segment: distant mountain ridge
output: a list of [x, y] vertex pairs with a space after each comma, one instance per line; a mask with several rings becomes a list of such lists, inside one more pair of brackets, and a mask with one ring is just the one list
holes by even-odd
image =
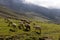
[[0, 4], [3, 5], [5, 5], [7, 7], [19, 12], [25, 13], [28, 12], [33, 12], [39, 14], [35, 16], [39, 16], [39, 18], [41, 14], [42, 15], [48, 19], [51, 20], [55, 21], [60, 22], [59, 19], [60, 21], [60, 14], [59, 16], [60, 12], [60, 8], [59, 10], [57, 9], [52, 9], [39, 6], [32, 4], [25, 4], [20, 0], [16, 1], [18, 0], [0, 0]]

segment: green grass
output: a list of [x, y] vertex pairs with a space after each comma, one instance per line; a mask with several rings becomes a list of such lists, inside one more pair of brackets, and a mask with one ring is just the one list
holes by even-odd
[[[31, 31], [27, 32], [23, 31], [24, 30], [19, 30], [17, 26], [16, 32], [10, 32], [9, 30], [10, 28], [14, 29], [11, 27], [6, 26], [9, 24], [7, 22], [6, 24], [4, 18], [1, 18], [0, 16], [0, 35], [12, 35], [21, 34], [25, 33], [30, 35], [28, 36], [24, 36], [24, 39], [22, 37], [21, 40], [23, 39], [24, 40], [25, 39], [31, 37], [29, 36], [33, 36], [38, 38], [38, 36], [41, 37], [45, 36], [49, 36], [53, 37], [53, 40], [58, 40], [58, 39], [60, 35], [60, 25], [55, 24], [51, 23], [41, 22], [34, 21], [30, 24], [31, 26]], [[33, 27], [33, 23], [37, 23], [36, 24], [41, 26], [42, 32], [42, 34], [41, 35], [37, 35], [34, 31], [35, 31]], [[19, 20], [11, 19], [13, 22], [17, 24], [18, 27], [18, 24]]]

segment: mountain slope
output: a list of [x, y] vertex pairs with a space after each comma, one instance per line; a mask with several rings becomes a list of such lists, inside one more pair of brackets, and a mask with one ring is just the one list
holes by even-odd
[[[53, 9], [48, 9], [49, 8], [41, 7], [41, 6], [38, 6], [33, 4], [25, 4], [25, 3], [24, 4], [22, 0], [19, 0], [17, 1], [17, 0], [6, 0], [4, 1], [4, 0], [0, 0], [0, 5], [3, 5], [13, 10], [19, 12], [19, 13], [16, 14], [22, 14], [26, 16], [28, 16], [28, 15], [24, 14], [28, 12], [30, 13], [30, 12], [34, 12], [32, 14], [34, 14], [35, 16], [39, 16], [37, 18], [39, 19], [41, 17], [41, 15], [44, 16], [44, 18], [50, 19], [49, 20], [55, 21], [55, 22], [60, 22], [59, 20], [60, 20], [58, 15], [59, 15], [59, 12], [57, 12], [55, 10], [53, 11]], [[58, 15], [55, 14], [58, 13]], [[37, 15], [35, 15], [35, 14], [37, 14]], [[31, 16], [29, 16], [30, 18]], [[36, 13], [34, 14], [34, 13]], [[39, 17], [39, 18], [38, 18]]]
[[49, 21], [48, 18], [41, 14], [39, 16], [37, 13], [33, 12], [18, 12], [5, 7], [6, 6], [0, 6], [0, 16], [11, 18], [18, 18], [16, 19], [25, 18], [30, 18], [44, 22], [45, 21]]
[[19, 12], [16, 12], [10, 9], [5, 7], [6, 6], [0, 6], [0, 16], [6, 17], [17, 18], [22, 17], [23, 14], [22, 13], [18, 14], [17, 13]]
[[32, 4], [26, 4], [24, 3], [20, 0], [16, 1], [18, 0], [7, 0], [3, 1], [5, 0], [0, 0], [0, 4], [3, 5], [5, 5], [7, 7], [19, 12], [24, 12], [22, 13], [29, 12], [33, 12], [39, 14], [37, 16], [43, 15], [44, 16], [47, 18], [52, 19], [54, 19], [54, 16], [50, 13], [49, 9], [39, 6]]

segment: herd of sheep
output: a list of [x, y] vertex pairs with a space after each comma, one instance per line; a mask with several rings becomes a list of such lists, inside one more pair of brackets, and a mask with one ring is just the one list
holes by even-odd
[[[20, 21], [18, 22], [20, 24], [17, 26], [18, 25], [11, 20], [11, 19], [5, 18], [5, 23], [9, 24], [7, 26], [9, 27], [12, 27], [13, 29], [9, 29], [10, 32], [16, 32], [16, 28], [18, 28], [19, 30], [23, 29], [23, 31], [28, 32], [32, 30], [30, 25], [32, 21], [26, 20], [25, 19], [20, 19]], [[3, 37], [0, 37], [0, 40], [20, 40], [20, 37], [21, 35], [19, 34], [19, 35], [11, 36], [4, 39]], [[37, 25], [35, 23], [33, 23], [34, 26], [33, 27], [35, 29], [35, 32], [36, 34], [41, 35], [41, 27], [39, 25]], [[30, 37], [30, 38], [33, 38], [31, 40], [54, 40], [48, 37], [46, 37], [46, 36], [41, 38], [41, 37], [38, 37], [38, 39], [36, 39], [36, 37]], [[25, 34], [26, 33], [22, 34], [23, 35], [22, 37], [23, 38], [24, 34], [28, 36], [29, 34]], [[30, 40], [30, 39], [25, 39], [25, 40]], [[39, 30], [37, 31], [37, 30]], [[38, 31], [39, 31], [39, 32]]]
[[[5, 18], [6, 22], [7, 24], [8, 22], [8, 26], [13, 27], [15, 29], [18, 27], [18, 29], [23, 29], [23, 31], [30, 31], [31, 29], [30, 23], [33, 21], [23, 20], [25, 19], [20, 19], [19, 24], [17, 27], [17, 24], [13, 22], [9, 19]], [[33, 25], [35, 26], [32, 28], [35, 28], [35, 30], [39, 30], [40, 32], [37, 34], [41, 34], [41, 27], [37, 25], [34, 23]], [[10, 31], [15, 32], [14, 30], [10, 29]]]

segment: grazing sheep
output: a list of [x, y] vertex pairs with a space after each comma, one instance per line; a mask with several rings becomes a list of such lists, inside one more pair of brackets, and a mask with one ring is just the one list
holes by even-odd
[[26, 23], [30, 24], [30, 21], [27, 20]]
[[5, 19], [8, 24], [8, 26], [14, 26], [12, 27], [16, 28], [16, 24], [11, 21], [10, 19], [5, 18]]
[[26, 19], [19, 19], [22, 21], [26, 21]]
[[21, 20], [23, 23], [24, 25], [26, 22], [26, 20], [22, 19]]
[[53, 40], [53, 38], [51, 37], [43, 37], [43, 39], [48, 40]]
[[7, 22], [7, 18], [3, 19], [5, 20], [5, 23], [9, 23]]
[[4, 40], [4, 38], [0, 38], [0, 40]]
[[16, 24], [12, 22], [9, 22], [8, 26], [10, 26], [14, 28], [16, 28]]
[[14, 38], [14, 40], [20, 40], [20, 35], [15, 35]]
[[4, 35], [0, 35], [0, 40], [4, 40], [5, 38], [5, 36]]
[[5, 18], [5, 23], [9, 23], [11, 20], [7, 18]]
[[12, 29], [8, 29], [10, 30], [9, 31], [14, 32], [16, 31]]
[[39, 38], [39, 40], [46, 40], [43, 38]]
[[16, 28], [16, 24], [14, 23], [12, 23], [13, 28]]
[[14, 40], [14, 37], [12, 36], [8, 37], [4, 40]]
[[30, 31], [30, 29], [31, 29], [29, 24], [27, 22], [25, 25], [26, 28], [25, 31]]
[[37, 25], [33, 27], [37, 30], [41, 30], [41, 27]]
[[26, 23], [30, 24], [31, 21], [25, 19], [21, 19], [22, 22], [23, 20], [24, 25]]
[[33, 39], [31, 40], [37, 40], [37, 38], [35, 37], [29, 37]]
[[[35, 25], [35, 23], [33, 28], [35, 29], [35, 30], [37, 34], [41, 34], [41, 27], [39, 25]], [[38, 31], [40, 32], [37, 32]]]
[[24, 29], [23, 23], [24, 22], [20, 21], [18, 27], [20, 29]]
[[13, 22], [9, 22], [8, 26], [11, 26]]

